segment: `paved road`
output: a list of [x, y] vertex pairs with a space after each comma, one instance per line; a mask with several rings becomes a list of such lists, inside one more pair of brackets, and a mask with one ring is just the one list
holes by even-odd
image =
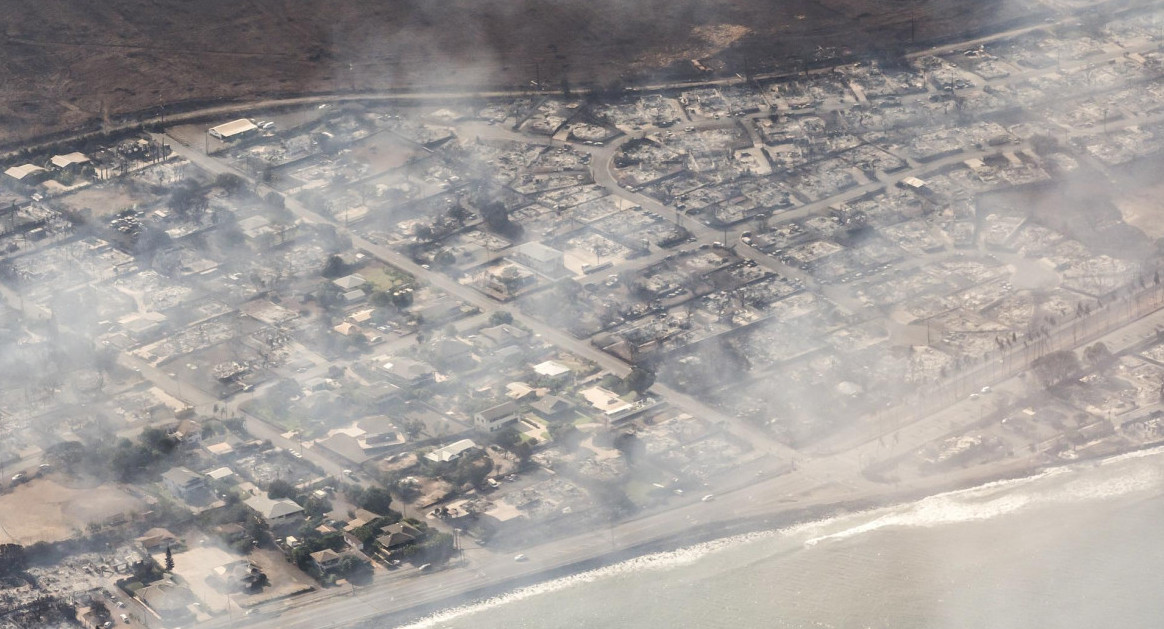
[[[302, 608], [290, 607], [278, 620], [261, 620], [252, 626], [281, 628], [335, 626], [428, 601], [442, 600], [459, 590], [471, 589], [486, 583], [588, 558], [672, 533], [682, 533], [697, 524], [754, 514], [775, 514], [813, 502], [826, 503], [855, 495], [851, 488], [827, 490], [810, 501], [787, 502], [794, 496], [814, 486], [842, 487], [833, 483], [838, 476], [838, 458], [828, 456], [805, 462], [798, 472], [720, 497], [715, 507], [700, 503], [621, 524], [608, 531], [595, 532], [530, 549], [531, 562], [519, 565], [504, 558], [470, 559], [470, 569], [454, 571], [440, 577], [426, 579], [399, 577], [355, 592], [355, 598], [364, 604], [354, 605], [347, 599]], [[374, 100], [393, 101], [444, 99], [463, 97], [512, 97], [526, 92], [489, 92], [320, 96], [226, 105], [169, 118], [171, 123], [214, 115], [229, 115], [266, 107]], [[403, 256], [350, 233], [356, 245], [455, 296], [488, 312], [497, 307], [487, 298], [436, 273], [427, 272]], [[517, 314], [520, 321], [551, 342], [591, 360], [617, 374], [625, 374], [629, 367], [612, 357], [538, 321]], [[150, 380], [168, 392], [202, 405], [218, 401], [129, 356], [123, 364], [142, 370]], [[883, 182], [875, 182], [799, 208], [780, 218], [794, 220], [900, 180], [900, 176]], [[652, 199], [621, 189], [609, 174], [609, 160], [597, 162], [608, 166], [595, 169], [596, 180], [618, 194], [654, 211], [667, 210]], [[232, 172], [249, 180], [249, 176], [171, 140], [176, 151], [210, 172]], [[693, 414], [714, 417], [721, 415], [692, 399], [658, 386], [664, 397]], [[971, 42], [964, 42], [914, 54], [919, 55], [962, 48], [1036, 29], [1041, 25], [1013, 30]], [[262, 438], [269, 438], [285, 447], [294, 447], [293, 442], [282, 443], [275, 429], [248, 416], [248, 427]], [[320, 223], [331, 223], [288, 198], [288, 208], [306, 221]], [[690, 227], [704, 242], [722, 238], [722, 233], [696, 223]], [[756, 255], [757, 262], [787, 275], [795, 270], [775, 266], [767, 256]], [[965, 153], [949, 158], [949, 164], [986, 154]], [[701, 83], [705, 85], [726, 85], [741, 82], [735, 78]], [[671, 88], [673, 85], [647, 86], [644, 91]], [[225, 626], [229, 619], [221, 618], [207, 624]], [[601, 152], [612, 156], [616, 147], [608, 146]], [[138, 123], [126, 123], [122, 128], [132, 128]], [[753, 435], [762, 443], [766, 435]], [[928, 164], [926, 170], [945, 164]], [[329, 461], [316, 461], [327, 468]], [[270, 189], [260, 185], [260, 194]], [[1127, 332], [1134, 337], [1143, 331]], [[709, 127], [716, 123], [700, 122]]]
[[[215, 404], [223, 404], [222, 400], [189, 383], [184, 383], [161, 368], [153, 366], [149, 363], [127, 352], [123, 352], [118, 355], [118, 362], [122, 367], [136, 371], [144, 378], [173, 397], [184, 401], [208, 415], [212, 414], [210, 410]], [[308, 448], [303, 448], [300, 442], [282, 437], [283, 430], [235, 407], [232, 414], [243, 419], [248, 432], [257, 439], [271, 441], [273, 445], [289, 450], [300, 451], [306, 459], [321, 467], [325, 474], [340, 477], [343, 467], [325, 456]]]
[[[808, 487], [819, 486], [828, 479], [815, 470], [807, 469], [796, 473], [762, 482], [754, 486], [717, 496], [715, 502], [705, 503], [694, 497], [685, 504], [664, 512], [523, 549], [529, 560], [515, 563], [511, 557], [482, 553], [469, 557], [467, 565], [422, 578], [414, 569], [408, 568], [371, 586], [356, 589], [357, 605], [349, 595], [313, 601], [303, 607], [298, 600], [266, 606], [262, 619], [252, 622], [249, 627], [277, 629], [316, 629], [347, 626], [356, 621], [373, 618], [426, 603], [444, 601], [453, 596], [497, 582], [523, 577], [535, 577], [546, 570], [565, 567], [587, 559], [627, 549], [665, 537], [690, 535], [695, 527], [721, 524], [714, 530], [729, 534], [728, 524], [734, 520], [836, 501], [857, 495], [851, 489], [834, 486], [804, 500], [794, 500]], [[228, 627], [227, 620], [221, 618], [201, 626]]]
[[[699, 525], [758, 515], [774, 516], [796, 508], [888, 493], [887, 488], [853, 479], [865, 461], [879, 453], [869, 440], [855, 447], [809, 460], [800, 459], [799, 469], [787, 475], [718, 496], [715, 506], [694, 502], [668, 511], [621, 523], [610, 529], [575, 536], [522, 550], [532, 559], [527, 563], [514, 563], [509, 557], [484, 554], [471, 555], [467, 566], [422, 579], [417, 573], [402, 572], [368, 587], [355, 590], [354, 596], [322, 599], [306, 598], [271, 608], [278, 618], [260, 618], [251, 627], [309, 628], [347, 626], [358, 621], [377, 618], [424, 603], [448, 601], [449, 596], [519, 577], [534, 577], [543, 570], [566, 566], [592, 557], [672, 535], [680, 535]], [[1105, 333], [1129, 339], [1140, 339], [1160, 325], [1158, 303], [1142, 302], [1126, 315], [1133, 318], [1141, 311], [1155, 314], [1151, 321], [1140, 319], [1123, 331]], [[945, 418], [939, 417], [908, 427], [917, 437], [907, 442], [933, 438], [935, 431], [950, 431]], [[926, 481], [936, 487], [949, 480], [949, 476]], [[974, 421], [973, 412], [960, 414], [963, 421]], [[225, 625], [221, 618], [209, 626]], [[316, 595], [322, 598], [333, 595], [329, 592]], [[1088, 338], [1099, 333], [1091, 329]], [[328, 624], [321, 624], [320, 618], [326, 618]]]
[[[616, 180], [612, 166], [614, 155], [628, 141], [660, 130], [646, 129], [639, 133], [621, 137], [603, 147], [575, 146], [592, 155], [591, 169], [594, 180], [613, 194], [661, 215], [673, 215], [677, 223], [683, 223], [703, 244], [723, 240], [727, 245], [736, 242], [744, 229], [740, 226], [727, 230], [718, 230], [684, 217], [677, 211], [650, 197], [623, 188]], [[500, 306], [469, 286], [462, 285], [438, 272], [423, 268], [404, 255], [389, 248], [371, 242], [332, 220], [309, 210], [289, 196], [285, 202], [292, 213], [310, 223], [330, 224], [350, 236], [354, 244], [381, 260], [402, 269], [487, 313]], [[829, 208], [861, 197], [912, 176], [924, 178], [927, 174], [972, 158], [981, 158], [997, 153], [997, 148], [960, 153], [923, 164], [910, 161], [909, 168], [825, 198], [807, 203], [777, 215], [772, 222], [782, 223], [820, 214]], [[680, 409], [725, 425], [757, 447], [776, 453], [790, 461], [800, 461], [803, 457], [798, 453], [776, 442], [766, 433], [749, 423], [726, 415], [693, 398], [661, 384], [654, 385], [655, 392]], [[585, 358], [618, 375], [626, 375], [629, 365], [548, 324], [518, 312], [514, 317], [545, 340]], [[811, 290], [818, 292], [826, 290], [807, 275], [749, 247], [736, 247], [737, 253], [770, 271], [801, 280]], [[168, 138], [176, 153], [214, 174], [230, 172], [256, 184], [249, 175], [225, 162]], [[461, 134], [554, 146], [556, 141], [549, 138], [531, 137], [499, 126], [468, 123], [459, 128]], [[959, 391], [982, 382], [990, 383], [1002, 379], [995, 367], [988, 365], [953, 378], [952, 390]], [[849, 435], [846, 441], [851, 445], [854, 437], [864, 442], [881, 436], [900, 426], [900, 418], [893, 425], [877, 422], [879, 434]], [[690, 125], [699, 129], [726, 128], [738, 124], [736, 120], [707, 120], [696, 120]], [[645, 259], [623, 265], [634, 269], [664, 256], [666, 252], [660, 251]], [[1145, 122], [1139, 118], [1130, 118], [1108, 125], [1108, 130]], [[1018, 76], [998, 79], [995, 83], [1025, 80], [1039, 71], [1030, 71]], [[1004, 360], [1008, 373], [1025, 366], [1014, 367], [1015, 361], [1008, 355]], [[1065, 69], [1095, 63], [1097, 58], [1068, 64]], [[1100, 60], [1118, 57], [1121, 51], [1107, 51]], [[256, 190], [262, 195], [274, 189], [257, 183]], [[1074, 137], [1100, 132], [1094, 129], [1073, 132]], [[1026, 143], [1007, 147], [1011, 151], [1029, 147]], [[933, 411], [933, 403], [914, 407]], [[841, 307], [851, 310], [856, 306], [842, 301]], [[744, 119], [759, 117], [767, 114], [754, 114]], [[917, 413], [906, 413], [910, 417], [918, 417]]]
[[[372, 242], [337, 222], [312, 211], [292, 197], [285, 197], [286, 208], [296, 216], [309, 223], [333, 225], [337, 231], [349, 237], [356, 248], [366, 251], [377, 259], [410, 273], [415, 277], [485, 312], [490, 312], [501, 309], [501, 305], [470, 286], [463, 285], [437, 271], [424, 268], [405, 255], [390, 248]], [[726, 415], [691, 397], [659, 383], [651, 390], [678, 409], [726, 426], [758, 449], [779, 454], [790, 462], [800, 458], [797, 453], [752, 424]], [[531, 330], [543, 340], [588, 360], [617, 375], [624, 376], [630, 371], [630, 366], [584, 341], [579, 340], [568, 333], [540, 320], [516, 311], [511, 313], [515, 320]], [[256, 181], [247, 173], [220, 159], [205, 154], [166, 135], [167, 143], [171, 144], [175, 153], [212, 174], [232, 173], [251, 183], [261, 196], [277, 190]]]

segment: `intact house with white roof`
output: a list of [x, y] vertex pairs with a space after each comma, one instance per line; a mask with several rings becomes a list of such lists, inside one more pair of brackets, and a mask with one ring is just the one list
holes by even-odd
[[445, 463], [453, 461], [459, 458], [467, 451], [477, 447], [477, 446], [471, 439], [463, 439], [437, 449], [425, 454], [425, 459], [438, 463]]
[[295, 502], [285, 498], [277, 499], [272, 499], [264, 495], [256, 495], [243, 502], [248, 508], [261, 518], [273, 529], [283, 529], [296, 527], [303, 523], [305, 516], [303, 508]]

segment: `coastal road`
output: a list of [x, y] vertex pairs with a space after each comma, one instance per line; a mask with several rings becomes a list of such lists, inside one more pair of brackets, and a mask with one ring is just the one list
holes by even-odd
[[[515, 562], [510, 555], [480, 554], [464, 568], [452, 568], [430, 574], [416, 572], [414, 568], [402, 568], [400, 573], [370, 586], [355, 588], [354, 595], [341, 595], [300, 605], [294, 600], [266, 605], [248, 626], [260, 629], [319, 629], [350, 626], [354, 623], [375, 618], [392, 625], [392, 614], [421, 605], [436, 603], [498, 583], [521, 579], [534, 580], [547, 571], [567, 568], [582, 561], [602, 556], [617, 557], [620, 552], [666, 537], [695, 541], [710, 534], [721, 536], [740, 529], [727, 528], [732, 520], [843, 500], [852, 495], [848, 489], [825, 489], [805, 500], [792, 498], [804, 494], [807, 480], [814, 478], [814, 473], [808, 470], [766, 481], [751, 487], [719, 495], [714, 502], [693, 501], [674, 509], [546, 543], [522, 549], [529, 561]], [[216, 629], [229, 626], [227, 618], [219, 618], [199, 626]]]
[[[100, 130], [76, 135], [76, 139], [104, 137], [114, 133], [156, 125], [189, 123], [217, 116], [226, 117], [266, 110], [359, 102], [417, 104], [432, 102], [529, 97], [536, 94], [561, 95], [558, 90], [501, 89], [491, 86], [478, 86], [474, 89], [446, 90], [428, 89], [422, 86], [412, 91], [406, 89], [344, 94], [321, 94], [226, 103], [184, 112], [173, 112], [161, 115], [149, 115], [161, 107], [154, 107], [121, 116], [122, 121], [104, 124]], [[1044, 29], [1075, 25], [1079, 20], [1073, 16], [1106, 7], [1126, 4], [1118, 0], [1107, 0], [1059, 12], [1060, 18], [1015, 27], [968, 39], [918, 50], [905, 54], [907, 60], [965, 49]], [[631, 88], [636, 94], [705, 87], [719, 87], [744, 84], [750, 81], [737, 75], [716, 79], [700, 79], [647, 84]], [[830, 73], [838, 66], [848, 65], [852, 61], [846, 60], [836, 65], [813, 69], [807, 72], [782, 70], [754, 75], [751, 82], [770, 81]], [[60, 144], [59, 137], [38, 144], [26, 145], [3, 154], [4, 159], [15, 157], [23, 150], [39, 150]], [[1111, 15], [1135, 11], [1142, 6], [1155, 4], [1141, 2], [1129, 7], [1121, 7]], [[587, 88], [576, 87], [571, 91], [578, 96], [590, 93]]]

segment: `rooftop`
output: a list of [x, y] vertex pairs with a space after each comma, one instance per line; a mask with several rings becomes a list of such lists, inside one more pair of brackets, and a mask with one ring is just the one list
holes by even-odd
[[58, 168], [64, 168], [73, 165], [86, 163], [90, 161], [88, 157], [79, 152], [72, 152], [72, 153], [61, 155], [56, 155], [51, 158], [52, 165]]
[[462, 439], [426, 454], [425, 458], [434, 462], [448, 462], [457, 458], [467, 450], [477, 447], [475, 443], [469, 439]]
[[259, 129], [251, 120], [245, 118], [236, 120], [211, 128], [209, 131], [212, 135], [226, 139]]
[[533, 368], [538, 375], [551, 378], [569, 373], [570, 369], [564, 365], [555, 361], [550, 360], [537, 364]]
[[476, 414], [486, 421], [490, 421], [510, 415], [517, 411], [517, 405], [514, 401], [509, 401], [480, 411]]
[[46, 170], [39, 166], [32, 164], [24, 164], [17, 166], [11, 167], [6, 170], [4, 174], [17, 180], [22, 180], [30, 175], [43, 172]]
[[562, 252], [538, 242], [529, 242], [517, 247], [516, 252], [521, 255], [535, 261], [548, 264], [560, 261], [563, 255]]
[[430, 375], [435, 371], [431, 366], [426, 363], [403, 357], [399, 357], [383, 364], [381, 368], [385, 371], [392, 375], [405, 380], [411, 380], [424, 377]]
[[547, 395], [542, 398], [530, 404], [531, 408], [543, 415], [552, 416], [570, 409], [574, 407], [573, 403], [553, 395]]
[[264, 495], [257, 495], [245, 501], [246, 506], [260, 515], [265, 519], [276, 519], [303, 512], [303, 508], [296, 503], [288, 499], [272, 499]]
[[175, 485], [183, 487], [202, 482], [203, 480], [202, 476], [184, 467], [174, 467], [162, 474], [163, 479]]
[[350, 290], [358, 288], [362, 286], [366, 283], [366, 279], [358, 274], [351, 274], [334, 280], [333, 279], [333, 284], [345, 290]]

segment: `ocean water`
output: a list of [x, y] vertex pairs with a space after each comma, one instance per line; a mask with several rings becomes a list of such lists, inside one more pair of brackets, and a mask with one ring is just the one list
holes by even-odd
[[1164, 616], [1164, 449], [1060, 468], [1036, 476], [938, 495], [915, 502], [783, 529], [740, 536], [649, 556], [519, 590], [499, 597], [440, 612], [407, 626], [412, 629], [680, 627], [865, 628], [1028, 628], [1163, 627]]

